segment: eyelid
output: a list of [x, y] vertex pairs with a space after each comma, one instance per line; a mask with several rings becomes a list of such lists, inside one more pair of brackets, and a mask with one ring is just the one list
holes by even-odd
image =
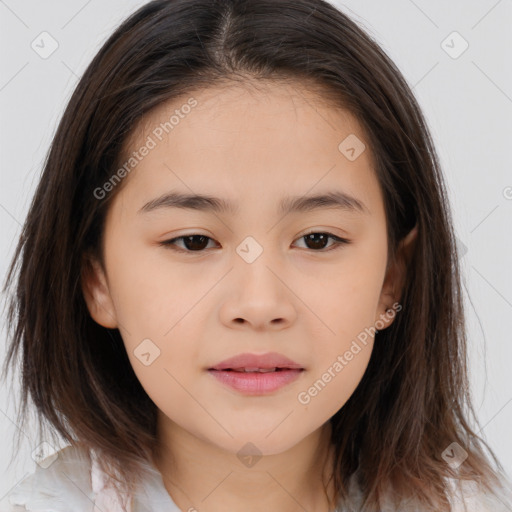
[[306, 236], [310, 234], [318, 233], [319, 234], [326, 234], [333, 237], [337, 239], [344, 240], [348, 243], [350, 240], [339, 235], [336, 235], [329, 230], [329, 228], [311, 228], [297, 237], [297, 239]]

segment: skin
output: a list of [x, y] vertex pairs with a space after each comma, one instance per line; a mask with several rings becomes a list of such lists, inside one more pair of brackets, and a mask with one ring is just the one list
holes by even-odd
[[[273, 82], [257, 88], [237, 85], [194, 92], [198, 105], [126, 176], [106, 218], [104, 248], [105, 268], [92, 260], [94, 271], [85, 278], [84, 293], [92, 318], [102, 326], [119, 329], [136, 375], [158, 409], [159, 456], [154, 461], [172, 498], [182, 510], [220, 511], [231, 510], [329, 511], [328, 498], [333, 496], [333, 486], [322, 487], [332, 467], [329, 419], [347, 402], [364, 374], [374, 345], [372, 336], [352, 360], [307, 404], [299, 403], [298, 394], [308, 389], [348, 350], [358, 334], [384, 318], [383, 330], [394, 320], [384, 312], [399, 300], [405, 277], [404, 264], [415, 233], [411, 234], [387, 271], [387, 230], [382, 193], [373, 170], [369, 147], [354, 161], [350, 161], [337, 147], [350, 133], [365, 141], [360, 124], [346, 111], [333, 109], [300, 85]], [[278, 351], [306, 368], [295, 382], [264, 396], [246, 396], [222, 385], [206, 369], [229, 357], [244, 352], [260, 353]], [[142, 214], [137, 211], [147, 202], [170, 190], [208, 194], [238, 203], [237, 215], [168, 208]], [[367, 214], [330, 208], [279, 216], [277, 203], [287, 195], [301, 196], [340, 189], [365, 203]], [[127, 146], [132, 152], [143, 145], [153, 129], [191, 96], [162, 105], [148, 115], [133, 133]], [[187, 251], [183, 240], [176, 241], [177, 252], [158, 242], [196, 233], [211, 238], [203, 252]], [[317, 248], [301, 237], [310, 232], [328, 232], [352, 242], [332, 250], [333, 238]], [[248, 235], [261, 245], [263, 253], [251, 264], [241, 258], [235, 250]], [[133, 352], [148, 337], [160, 350], [160, 356], [146, 367]], [[262, 456], [251, 468], [241, 462], [236, 454], [250, 441]]]

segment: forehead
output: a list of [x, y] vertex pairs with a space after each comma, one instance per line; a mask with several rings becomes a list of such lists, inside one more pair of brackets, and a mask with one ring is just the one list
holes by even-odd
[[346, 110], [335, 107], [330, 99], [296, 83], [263, 82], [254, 84], [234, 84], [198, 90], [162, 104], [146, 115], [132, 132], [125, 145], [124, 157], [125, 161], [146, 146], [145, 156], [138, 155], [137, 165], [127, 178], [125, 198], [132, 198], [140, 208], [164, 192], [172, 190], [190, 194], [206, 194], [227, 199], [235, 207], [230, 210], [237, 213], [250, 198], [258, 202], [274, 198], [283, 207], [283, 196], [298, 196], [317, 191], [341, 190], [367, 204], [374, 202], [379, 194], [367, 139], [357, 119]]

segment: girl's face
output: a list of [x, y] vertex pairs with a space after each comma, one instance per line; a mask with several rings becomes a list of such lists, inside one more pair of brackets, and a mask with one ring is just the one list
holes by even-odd
[[[120, 329], [131, 364], [144, 389], [160, 411], [159, 421], [167, 433], [183, 432], [234, 453], [251, 442], [261, 454], [281, 453], [316, 431], [346, 403], [363, 376], [373, 347], [374, 327], [385, 329], [393, 320], [394, 313], [384, 313], [399, 297], [399, 271], [386, 272], [387, 238], [384, 204], [362, 128], [350, 114], [326, 106], [305, 89], [274, 83], [258, 91], [238, 86], [205, 90], [158, 108], [145, 118], [131, 138], [124, 169], [96, 193], [99, 200], [115, 188], [124, 173], [124, 184], [111, 206], [106, 221], [104, 246], [105, 268], [87, 276], [86, 298], [91, 315], [101, 326]], [[273, 390], [277, 377], [260, 374], [248, 377], [256, 387], [265, 379], [270, 387], [261, 391], [235, 389], [215, 376], [210, 369], [228, 358], [245, 353], [260, 355], [275, 352], [297, 363], [303, 371], [285, 373], [294, 379]], [[178, 195], [203, 195], [219, 199], [177, 201]], [[329, 194], [330, 201], [308, 199]], [[350, 241], [339, 244], [336, 237]]]

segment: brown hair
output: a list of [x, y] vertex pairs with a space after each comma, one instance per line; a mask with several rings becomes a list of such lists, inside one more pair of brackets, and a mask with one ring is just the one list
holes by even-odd
[[[498, 479], [483, 449], [487, 448], [498, 468], [503, 469], [486, 443], [470, 428], [469, 416], [478, 424], [471, 402], [466, 367], [466, 339], [457, 251], [442, 175], [431, 137], [417, 102], [402, 75], [378, 44], [344, 14], [323, 0], [158, 0], [149, 2], [125, 20], [98, 52], [76, 87], [58, 127], [8, 273], [4, 291], [12, 284], [18, 263], [19, 273], [9, 305], [8, 323], [12, 336], [3, 372], [19, 357], [22, 374], [20, 424], [25, 423], [28, 397], [34, 402], [41, 430], [49, 426], [67, 441], [101, 451], [104, 469], [116, 474], [131, 489], [143, 461], [150, 461], [156, 445], [156, 408], [132, 371], [119, 330], [100, 327], [90, 316], [80, 287], [87, 254], [93, 254], [102, 263], [102, 236], [106, 211], [121, 187], [116, 187], [101, 202], [94, 194], [121, 164], [124, 145], [143, 116], [162, 103], [200, 89], [237, 80], [288, 80], [310, 85], [334, 105], [352, 112], [365, 130], [384, 197], [391, 262], [401, 240], [416, 225], [419, 233], [407, 272], [407, 280], [401, 301], [403, 310], [388, 329], [378, 332], [368, 368], [350, 400], [331, 418], [335, 448], [334, 480], [338, 498], [346, 496], [350, 476], [356, 473], [364, 498], [363, 511], [378, 511], [390, 489], [397, 498], [413, 500], [425, 509], [450, 510], [445, 478], [474, 479], [491, 492]], [[452, 470], [440, 454], [455, 441], [469, 454], [457, 471]]]

